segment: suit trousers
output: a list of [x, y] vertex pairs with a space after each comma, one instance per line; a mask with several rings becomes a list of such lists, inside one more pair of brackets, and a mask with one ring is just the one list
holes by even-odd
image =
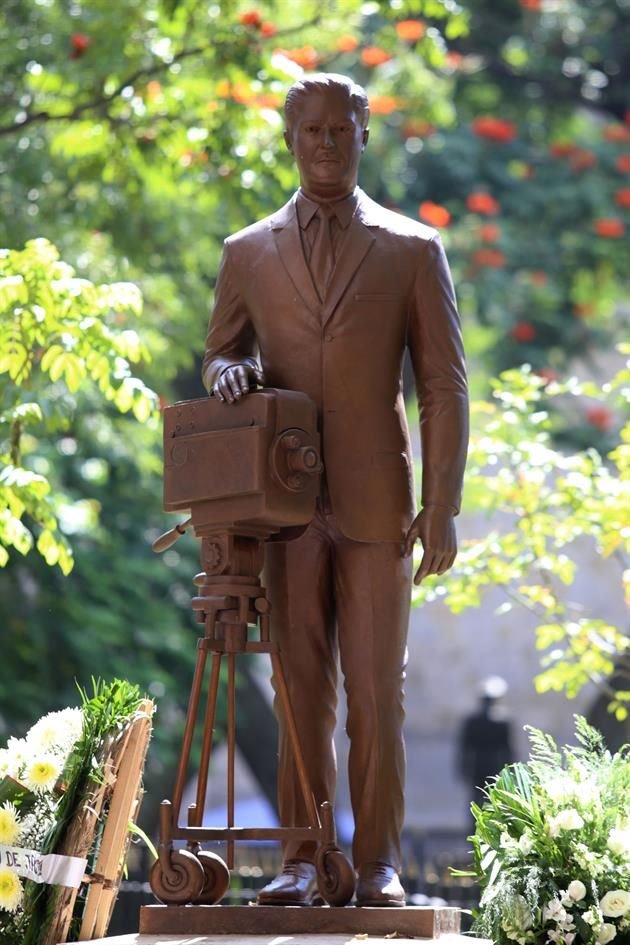
[[[403, 558], [399, 542], [359, 542], [342, 535], [331, 512], [321, 505], [303, 535], [290, 542], [266, 543], [265, 582], [271, 604], [271, 635], [278, 645], [309, 781], [316, 803], [335, 799], [336, 763], [333, 736], [336, 722], [338, 661], [342, 670], [347, 704], [346, 732], [349, 738], [349, 786], [355, 826], [352, 853], [355, 867], [379, 860], [400, 869], [400, 837], [404, 813], [405, 754], [402, 730], [404, 717], [403, 699], [412, 566], [410, 558]], [[279, 726], [278, 802], [283, 826], [304, 826], [310, 823], [300, 787], [284, 719], [276, 695], [275, 708]], [[283, 855], [312, 861], [317, 846], [311, 842], [288, 842]]]

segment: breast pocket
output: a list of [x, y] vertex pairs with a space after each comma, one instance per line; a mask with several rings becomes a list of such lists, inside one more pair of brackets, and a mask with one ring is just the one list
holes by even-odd
[[355, 293], [354, 297], [355, 301], [361, 302], [362, 301], [374, 301], [395, 303], [399, 304], [403, 302], [405, 297], [399, 294], [385, 293]]

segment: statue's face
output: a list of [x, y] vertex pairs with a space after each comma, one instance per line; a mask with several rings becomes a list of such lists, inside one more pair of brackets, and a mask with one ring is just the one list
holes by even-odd
[[359, 161], [368, 139], [368, 132], [362, 128], [349, 96], [344, 90], [331, 88], [321, 92], [312, 92], [302, 98], [298, 112], [290, 129], [285, 132], [285, 142], [294, 157], [299, 171], [301, 186], [308, 195], [316, 198], [333, 199], [345, 196], [356, 187]]

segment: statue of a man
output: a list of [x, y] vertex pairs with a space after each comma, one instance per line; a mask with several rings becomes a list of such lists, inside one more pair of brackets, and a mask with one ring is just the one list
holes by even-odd
[[[457, 553], [454, 517], [459, 510], [467, 444], [467, 384], [459, 320], [449, 269], [437, 231], [377, 205], [357, 187], [359, 161], [368, 141], [368, 103], [365, 91], [344, 75], [327, 74], [301, 78], [288, 90], [284, 140], [297, 165], [301, 185], [284, 208], [226, 239], [203, 365], [205, 388], [228, 407], [257, 384], [305, 392], [317, 404], [325, 472], [314, 519], [299, 537], [266, 545], [265, 581], [272, 607], [272, 633], [279, 646], [310, 782], [317, 803], [334, 798], [336, 767], [333, 739], [337, 698], [337, 662], [339, 658], [346, 693], [350, 793], [355, 825], [352, 853], [357, 876], [357, 905], [398, 906], [406, 901], [400, 881], [400, 839], [404, 808], [403, 692], [414, 542], [420, 538], [424, 552], [415, 580], [450, 569]], [[287, 843], [282, 872], [258, 894], [260, 904], [310, 905], [316, 891], [313, 843]], [[419, 402], [422, 455], [421, 511], [415, 516], [413, 464], [401, 386], [402, 356], [409, 350]], [[279, 809], [283, 826], [304, 825], [309, 822], [280, 714]]]

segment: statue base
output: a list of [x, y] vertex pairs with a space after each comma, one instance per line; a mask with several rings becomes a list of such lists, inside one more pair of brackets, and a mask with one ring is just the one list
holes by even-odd
[[301, 935], [364, 934], [384, 937], [438, 939], [442, 936], [457, 936], [460, 931], [460, 909], [448, 907], [408, 906], [403, 908], [387, 907], [314, 907], [197, 905], [175, 906], [149, 905], [140, 908], [140, 933], [204, 935]]

